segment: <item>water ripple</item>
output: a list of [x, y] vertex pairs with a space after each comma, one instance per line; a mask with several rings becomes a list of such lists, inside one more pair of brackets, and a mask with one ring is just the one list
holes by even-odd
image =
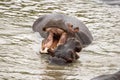
[[[15, 0], [3, 0], [1, 1], [0, 2], [0, 79], [3, 80], [34, 80], [32, 79], [39, 80], [88, 80], [93, 77], [97, 75], [108, 73], [112, 73], [118, 71], [120, 68], [119, 69], [120, 63], [120, 39], [120, 25], [120, 6], [110, 5], [104, 4], [104, 2], [99, 0], [68, 0]], [[81, 53], [79, 53], [80, 57], [80, 59], [74, 63], [72, 64], [62, 66], [49, 64], [48, 57], [48, 56], [39, 54], [40, 46], [42, 38], [37, 34], [39, 33], [33, 33], [31, 27], [34, 21], [41, 15], [43, 15], [47, 13], [53, 13], [56, 12], [63, 13], [65, 14], [76, 17], [85, 23], [90, 30], [94, 38], [94, 40], [92, 44], [84, 49], [83, 49]]]

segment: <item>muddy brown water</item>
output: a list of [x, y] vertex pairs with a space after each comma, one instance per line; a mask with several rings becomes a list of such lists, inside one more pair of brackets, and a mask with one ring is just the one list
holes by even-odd
[[[120, 6], [116, 5], [109, 5], [103, 2], [96, 0], [0, 0], [0, 80], [89, 80], [94, 77], [98, 75], [112, 73], [116, 72], [116, 71], [120, 70]], [[47, 59], [48, 57], [44, 55], [40, 55], [39, 53], [40, 45], [42, 39], [39, 35], [38, 33], [34, 33], [31, 28], [32, 25], [35, 20], [41, 15], [43, 15], [49, 13], [54, 13], [52, 12], [57, 12], [66, 14], [72, 16], [74, 16], [78, 18], [85, 23], [91, 32], [94, 38], [94, 39], [93, 43], [89, 46], [85, 48], [79, 53], [80, 55], [80, 59], [74, 63], [67, 65], [63, 66], [55, 65], [50, 65]]]

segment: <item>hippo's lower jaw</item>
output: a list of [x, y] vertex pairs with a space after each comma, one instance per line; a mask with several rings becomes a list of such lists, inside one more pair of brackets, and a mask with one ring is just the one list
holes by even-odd
[[56, 47], [60, 45], [65, 43], [67, 38], [67, 34], [64, 30], [57, 28], [48, 28], [44, 30], [48, 33], [48, 37], [42, 41], [42, 50], [41, 48], [40, 53], [48, 53], [48, 49], [54, 50]]

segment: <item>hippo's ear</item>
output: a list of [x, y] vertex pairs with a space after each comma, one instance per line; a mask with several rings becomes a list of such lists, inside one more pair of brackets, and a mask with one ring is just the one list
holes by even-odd
[[79, 27], [75, 27], [77, 28], [74, 28], [74, 32], [79, 32]]
[[47, 53], [53, 57], [56, 56], [54, 54], [56, 53], [52, 50], [50, 49], [46, 50], [49, 52]]

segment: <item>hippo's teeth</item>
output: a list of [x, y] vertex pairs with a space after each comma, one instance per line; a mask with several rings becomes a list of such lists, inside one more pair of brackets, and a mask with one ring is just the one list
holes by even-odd
[[40, 49], [40, 53], [48, 53], [48, 48], [43, 49], [45, 50]]

